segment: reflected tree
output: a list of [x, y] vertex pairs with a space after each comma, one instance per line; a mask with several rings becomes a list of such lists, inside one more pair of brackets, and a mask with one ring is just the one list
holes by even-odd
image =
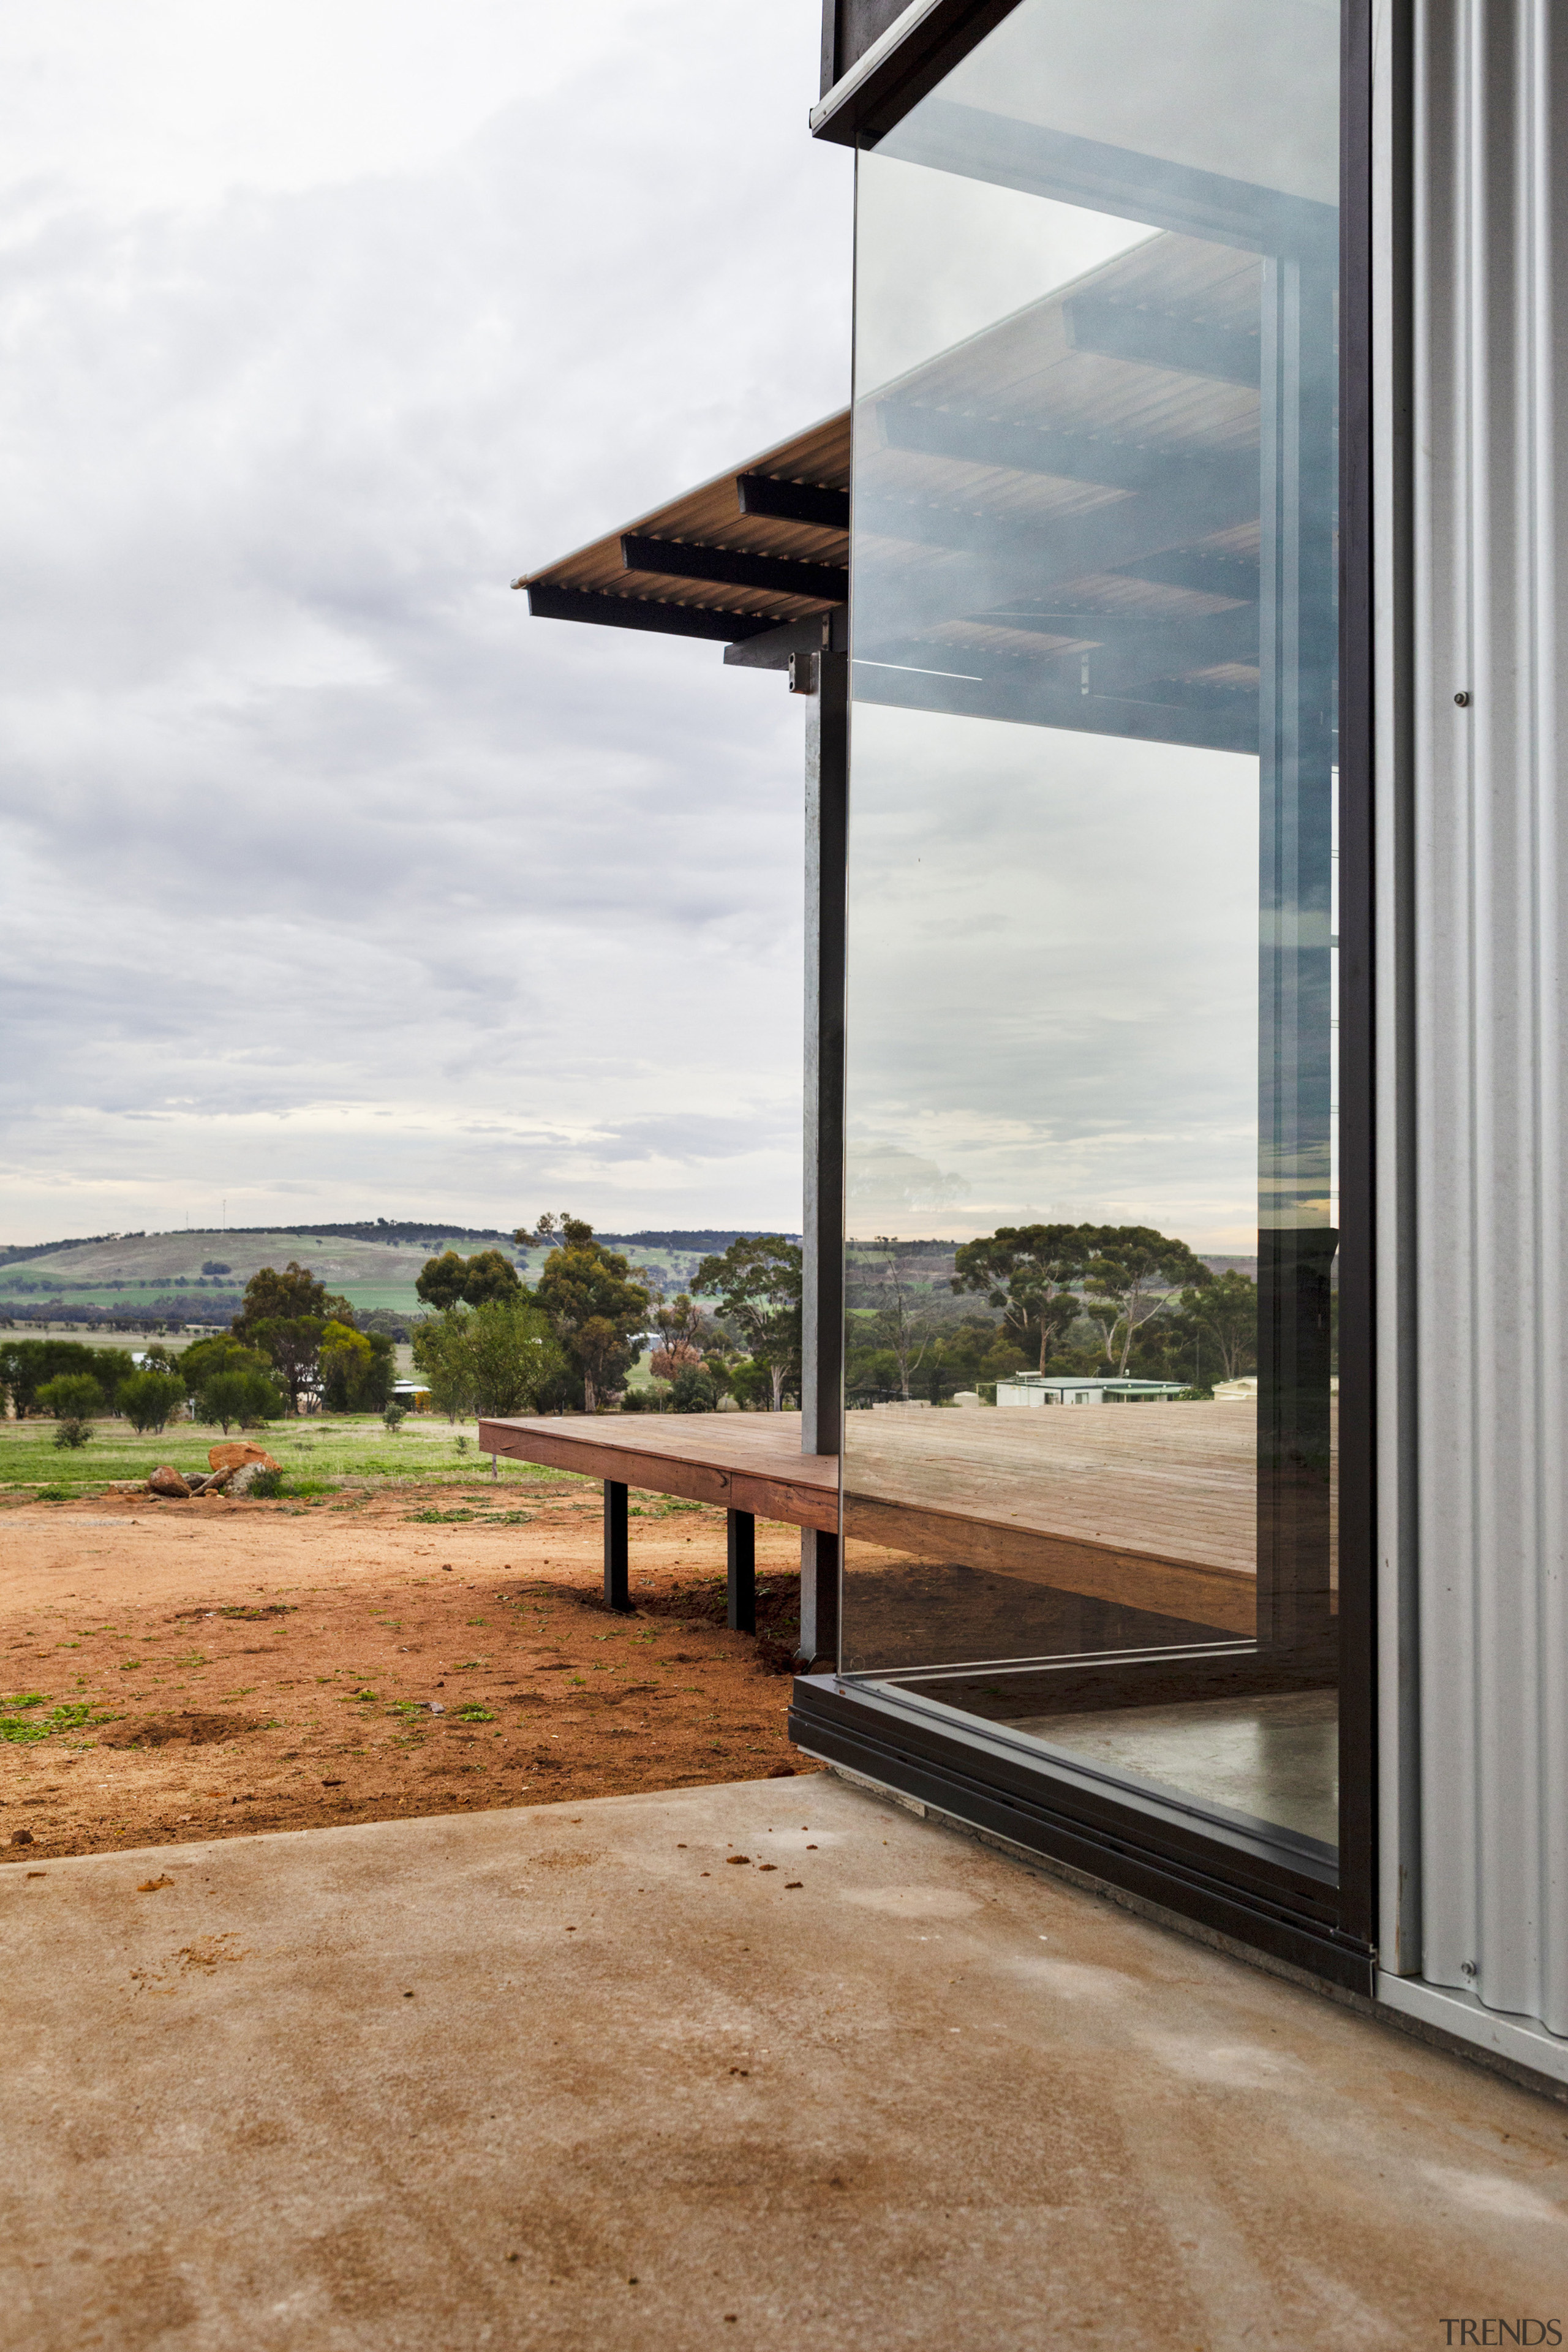
[[1078, 1290], [1096, 1253], [1106, 1244], [1110, 1229], [1086, 1224], [1039, 1224], [999, 1228], [992, 1234], [960, 1245], [955, 1254], [952, 1291], [981, 1295], [1001, 1316], [1007, 1334], [1037, 1358], [1039, 1370], [1085, 1309]]
[[1147, 1227], [1103, 1228], [1100, 1246], [1086, 1270], [1081, 1307], [1100, 1332], [1106, 1359], [1115, 1363], [1119, 1376], [1125, 1377], [1134, 1339], [1144, 1325], [1171, 1306], [1183, 1284], [1190, 1294], [1206, 1287], [1213, 1280], [1211, 1270], [1184, 1243]]
[[879, 1236], [873, 1245], [882, 1255], [884, 1287], [891, 1300], [879, 1318], [880, 1336], [884, 1336], [896, 1361], [900, 1395], [905, 1402], [910, 1401], [911, 1374], [920, 1368], [931, 1341], [930, 1328], [917, 1329], [910, 1313], [906, 1287], [899, 1270], [897, 1237]]
[[1218, 1355], [1226, 1380], [1234, 1380], [1256, 1366], [1258, 1326], [1258, 1297], [1257, 1282], [1236, 1269], [1229, 1269], [1202, 1288], [1188, 1287], [1184, 1293], [1182, 1303], [1186, 1319], [1203, 1339], [1211, 1342]]

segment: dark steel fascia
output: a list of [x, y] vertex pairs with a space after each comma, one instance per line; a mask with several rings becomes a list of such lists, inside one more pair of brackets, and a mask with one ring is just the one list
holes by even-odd
[[777, 625], [773, 616], [754, 615], [539, 583], [528, 586], [530, 615], [731, 643], [770, 631]]
[[823, 96], [809, 116], [812, 135], [838, 144], [869, 143], [885, 133], [1018, 5], [1018, 0], [916, 0]]
[[850, 494], [847, 488], [807, 482], [798, 482], [754, 473], [738, 475], [736, 484], [739, 509], [742, 515], [786, 520], [847, 532], [850, 527]]

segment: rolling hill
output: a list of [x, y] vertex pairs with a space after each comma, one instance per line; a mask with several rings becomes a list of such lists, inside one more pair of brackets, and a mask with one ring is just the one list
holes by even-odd
[[[36, 1315], [47, 1308], [59, 1319], [95, 1309], [116, 1317], [226, 1321], [237, 1309], [247, 1279], [260, 1268], [297, 1259], [357, 1308], [408, 1315], [422, 1311], [414, 1285], [426, 1259], [450, 1246], [468, 1255], [477, 1249], [500, 1248], [525, 1276], [542, 1262], [543, 1252], [520, 1250], [501, 1230], [377, 1221], [362, 1223], [102, 1235], [47, 1244], [0, 1247], [0, 1317]], [[736, 1229], [603, 1236], [659, 1288], [673, 1291], [689, 1279], [700, 1256], [736, 1239]]]

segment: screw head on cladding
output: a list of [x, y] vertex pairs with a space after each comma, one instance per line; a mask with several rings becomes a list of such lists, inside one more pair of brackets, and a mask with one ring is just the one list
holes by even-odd
[[1460, 690], [1455, 694], [1454, 698], [1455, 704], [1461, 709], [1468, 706], [1471, 699], [1470, 694], [1466, 690]]

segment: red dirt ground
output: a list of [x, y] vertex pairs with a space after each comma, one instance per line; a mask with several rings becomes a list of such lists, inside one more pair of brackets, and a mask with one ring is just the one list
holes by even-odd
[[[31, 1745], [0, 1740], [0, 1859], [14, 1863], [156, 1843], [667, 1788], [815, 1769], [786, 1740], [787, 1664], [798, 1608], [798, 1532], [758, 1525], [759, 1642], [723, 1628], [723, 1513], [634, 1496], [631, 1617], [604, 1609], [598, 1493], [577, 1483], [530, 1492], [526, 1518], [477, 1483], [471, 1496], [445, 1487], [341, 1495], [312, 1505], [226, 1500], [157, 1503], [142, 1497], [13, 1507], [0, 1515], [0, 1699], [43, 1694], [49, 1704], [18, 1711], [35, 1724], [61, 1706], [89, 1706], [95, 1718]], [[457, 1509], [494, 1515], [454, 1523], [417, 1516]]]

